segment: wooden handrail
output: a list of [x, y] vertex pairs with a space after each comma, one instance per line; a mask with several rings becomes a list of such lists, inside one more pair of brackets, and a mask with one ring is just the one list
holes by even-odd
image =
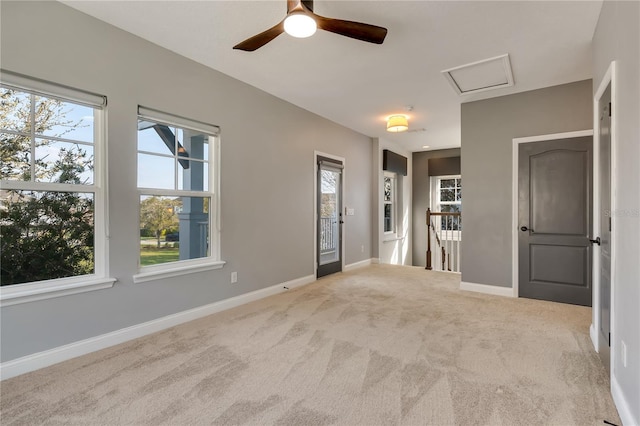
[[461, 212], [431, 212], [430, 209], [427, 209], [427, 213], [428, 212], [430, 216], [461, 216]]

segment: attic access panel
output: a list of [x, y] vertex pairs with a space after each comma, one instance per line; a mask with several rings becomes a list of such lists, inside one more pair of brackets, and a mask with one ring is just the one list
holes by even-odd
[[458, 95], [463, 95], [513, 86], [514, 84], [509, 55], [503, 55], [479, 61], [442, 71], [442, 72]]

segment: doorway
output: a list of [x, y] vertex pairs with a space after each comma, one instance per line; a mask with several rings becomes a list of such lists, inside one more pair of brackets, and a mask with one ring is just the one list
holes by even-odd
[[536, 140], [516, 141], [517, 159], [517, 238], [514, 242], [517, 246], [517, 280], [519, 296], [537, 299], [588, 306], [592, 305], [592, 242], [590, 236], [592, 228], [592, 180], [593, 144], [592, 131], [588, 136], [579, 133], [541, 137]]
[[315, 156], [317, 161], [316, 204], [316, 219], [317, 224], [316, 233], [316, 250], [317, 278], [342, 271], [343, 252], [342, 247], [342, 226], [343, 222], [342, 209], [342, 195], [344, 162], [339, 159], [319, 155]]

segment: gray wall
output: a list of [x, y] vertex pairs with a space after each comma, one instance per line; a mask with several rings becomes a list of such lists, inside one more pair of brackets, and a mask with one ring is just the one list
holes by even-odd
[[413, 203], [412, 208], [413, 224], [412, 228], [413, 242], [412, 246], [413, 258], [413, 265], [426, 267], [426, 239], [427, 232], [425, 212], [430, 205], [430, 176], [433, 176], [434, 170], [429, 169], [430, 162], [433, 167], [433, 161], [438, 161], [438, 173], [443, 172], [447, 174], [460, 174], [460, 148], [452, 149], [417, 152], [412, 154], [413, 168], [412, 178], [413, 186]]
[[[614, 308], [612, 342], [618, 349], [618, 355], [614, 357], [612, 373], [633, 419], [626, 418], [628, 424], [640, 424], [640, 211], [640, 8], [640, 2], [605, 1], [593, 39], [594, 73], [594, 93], [598, 88], [611, 61], [616, 60], [616, 87], [614, 95], [615, 135], [616, 143], [614, 157], [615, 166], [613, 172], [617, 185], [617, 202], [613, 208], [614, 222], [613, 237], [616, 259], [614, 266], [613, 301]], [[628, 363], [626, 368], [622, 364], [620, 346], [622, 341], [626, 342]]]
[[512, 138], [592, 129], [592, 80], [578, 82], [485, 100], [461, 104], [461, 161], [464, 189], [462, 212], [464, 223], [464, 234], [461, 253], [462, 281], [504, 287], [512, 287], [512, 232]]
[[[346, 264], [371, 258], [371, 175], [372, 142], [369, 138], [319, 117], [254, 88], [56, 2], [3, 2], [1, 6], [1, 65], [5, 69], [107, 96], [110, 241], [110, 276], [118, 278], [114, 288], [5, 307], [1, 309], [2, 362], [137, 324], [314, 273], [314, 216], [313, 212], [314, 150], [345, 157], [347, 166], [345, 204], [355, 209], [357, 215], [346, 217]], [[133, 285], [132, 276], [137, 272], [138, 240], [136, 173], [136, 116], [138, 104], [178, 115], [219, 125], [221, 129], [222, 259], [228, 262], [223, 269]], [[231, 271], [238, 271], [238, 284], [230, 284]]]

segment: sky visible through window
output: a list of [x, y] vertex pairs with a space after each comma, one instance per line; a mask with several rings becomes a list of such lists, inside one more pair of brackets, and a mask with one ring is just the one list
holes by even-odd
[[[61, 104], [61, 119], [67, 124], [48, 127], [38, 135], [43, 137], [36, 137], [36, 160], [42, 160], [45, 164], [44, 168], [48, 169], [59, 159], [61, 150], [81, 150], [87, 153], [88, 158], [94, 158], [94, 108], [67, 102]], [[82, 183], [87, 184], [94, 184], [93, 167], [87, 169], [79, 176]], [[55, 138], [57, 137], [85, 143], [66, 142], [47, 139], [46, 136]], [[35, 95], [36, 109], [40, 106], [45, 98]], [[31, 95], [22, 92], [19, 96], [27, 104]], [[24, 131], [28, 129], [27, 123], [23, 123], [24, 127], [20, 129], [10, 129]], [[39, 123], [35, 123], [37, 128]]]
[[[175, 157], [158, 134], [153, 128], [149, 128], [138, 131], [138, 151], [145, 151], [138, 153], [138, 187], [143, 188], [170, 189], [185, 189], [183, 183], [183, 168], [180, 163], [175, 161]], [[204, 160], [203, 181], [205, 191], [208, 191], [209, 171], [208, 156], [209, 158], [209, 141], [206, 137], [204, 145], [203, 156], [196, 156], [196, 159]], [[184, 132], [181, 128], [170, 127], [170, 129], [176, 137], [179, 144], [184, 145]], [[189, 161], [194, 161], [189, 152]]]

